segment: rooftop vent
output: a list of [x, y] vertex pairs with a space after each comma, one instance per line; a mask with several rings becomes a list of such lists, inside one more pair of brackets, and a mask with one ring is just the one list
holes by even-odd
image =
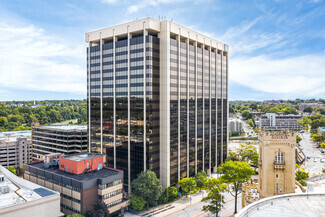
[[6, 186], [1, 186], [0, 188], [0, 192], [3, 194], [9, 193], [10, 189], [9, 186], [5, 185]]

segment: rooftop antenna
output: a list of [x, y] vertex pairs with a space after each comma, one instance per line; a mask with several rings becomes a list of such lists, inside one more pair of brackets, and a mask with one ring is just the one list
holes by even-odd
[[160, 22], [160, 16], [159, 14], [158, 19]]

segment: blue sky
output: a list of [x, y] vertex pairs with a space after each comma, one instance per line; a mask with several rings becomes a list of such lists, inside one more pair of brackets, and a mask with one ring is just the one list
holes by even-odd
[[245, 100], [250, 99], [261, 100], [268, 99], [325, 98], [325, 0], [268, 0], [239, 0], [233, 1], [211, 0], [89, 0], [0, 0], [0, 100], [82, 99], [86, 98], [86, 44], [84, 40], [85, 32], [149, 16], [157, 19], [159, 15], [178, 23], [206, 34], [230, 45], [230, 69], [229, 96], [230, 100]]

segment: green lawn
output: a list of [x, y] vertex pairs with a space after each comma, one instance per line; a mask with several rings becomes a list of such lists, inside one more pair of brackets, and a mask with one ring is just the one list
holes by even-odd
[[76, 124], [78, 121], [78, 119], [69, 119], [71, 120], [67, 120], [62, 122], [53, 123], [52, 125], [62, 124], [63, 125], [68, 125], [70, 121], [71, 122], [74, 124]]

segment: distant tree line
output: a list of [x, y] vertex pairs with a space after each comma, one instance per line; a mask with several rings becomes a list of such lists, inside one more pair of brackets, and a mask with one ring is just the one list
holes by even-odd
[[77, 124], [85, 124], [87, 120], [87, 104], [86, 100], [67, 100], [65, 101], [37, 101], [34, 106], [34, 102], [15, 102], [17, 101], [9, 102], [0, 102], [0, 132], [11, 131], [29, 130], [32, 123], [37, 122], [43, 125], [51, 124], [68, 120], [74, 119], [78, 119]]

